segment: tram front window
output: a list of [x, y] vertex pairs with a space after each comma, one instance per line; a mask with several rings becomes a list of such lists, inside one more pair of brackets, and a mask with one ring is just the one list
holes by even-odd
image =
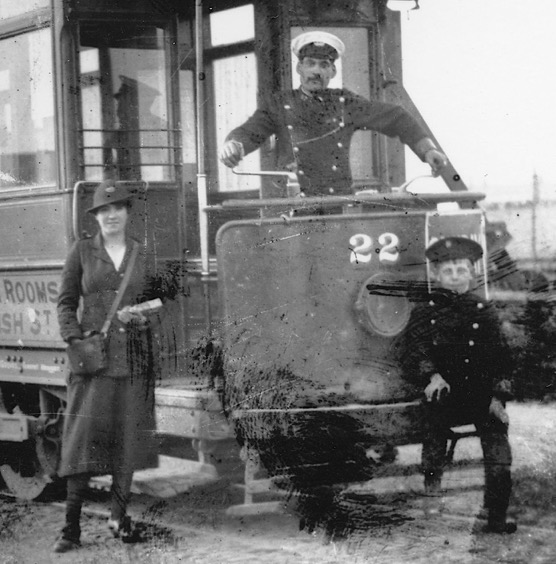
[[130, 23], [111, 24], [103, 22], [83, 24], [80, 29], [80, 70], [83, 131], [82, 176], [87, 180], [100, 180], [108, 177], [123, 180], [169, 181], [175, 178], [173, 149], [175, 132], [172, 128], [167, 83], [166, 70], [169, 66], [166, 57], [168, 36], [164, 29], [150, 25]]
[[53, 85], [51, 55], [51, 38], [49, 29], [44, 29], [0, 40], [0, 186], [2, 190], [21, 187], [54, 185], [56, 180]]

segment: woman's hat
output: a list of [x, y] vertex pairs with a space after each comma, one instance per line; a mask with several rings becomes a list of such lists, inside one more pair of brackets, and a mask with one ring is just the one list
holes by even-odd
[[93, 200], [93, 206], [87, 210], [90, 213], [94, 213], [100, 208], [104, 206], [119, 203], [127, 202], [131, 200], [132, 196], [129, 192], [126, 186], [115, 182], [114, 180], [109, 179], [100, 183], [95, 190]]
[[432, 262], [438, 263], [448, 261], [462, 259], [469, 259], [472, 263], [481, 258], [483, 254], [483, 249], [480, 244], [468, 238], [462, 237], [446, 237], [433, 243], [426, 249], [425, 254], [427, 258]]

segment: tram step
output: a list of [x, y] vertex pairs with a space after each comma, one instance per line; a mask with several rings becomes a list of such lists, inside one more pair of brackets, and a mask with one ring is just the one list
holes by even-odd
[[[421, 473], [409, 474], [411, 475], [375, 478], [367, 482], [354, 484], [348, 487], [348, 490], [368, 495], [377, 496], [404, 493], [421, 495], [424, 489], [423, 484], [423, 477]], [[484, 472], [480, 464], [472, 466], [450, 469], [445, 472], [442, 482], [443, 493], [450, 495], [460, 490], [480, 489], [484, 484]], [[227, 515], [236, 517], [269, 513], [274, 513], [284, 511], [284, 503], [279, 501], [257, 501], [252, 498], [253, 494], [265, 493], [261, 486], [268, 480], [256, 480], [256, 485], [252, 484], [245, 488], [246, 495], [244, 503], [231, 506], [225, 511]], [[275, 494], [280, 492], [274, 489], [265, 492], [271, 491]]]
[[[136, 494], [144, 494], [159, 498], [170, 498], [195, 488], [209, 484], [218, 480], [218, 474], [216, 468], [210, 464], [205, 464], [195, 461], [160, 455], [158, 468], [141, 470], [134, 473], [131, 491]], [[106, 491], [110, 490], [112, 479], [110, 475], [93, 477], [88, 485], [92, 488]]]

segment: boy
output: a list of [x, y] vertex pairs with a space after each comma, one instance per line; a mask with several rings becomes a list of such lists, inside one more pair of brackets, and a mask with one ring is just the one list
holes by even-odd
[[404, 336], [401, 359], [405, 375], [423, 389], [425, 397], [425, 423], [422, 458], [426, 493], [439, 492], [445, 459], [448, 435], [451, 427], [473, 422], [481, 441], [485, 470], [485, 491], [484, 502], [488, 517], [487, 531], [497, 533], [513, 533], [516, 529], [515, 523], [505, 521], [511, 490], [511, 451], [508, 439], [509, 419], [503, 405], [509, 394], [509, 384], [506, 379], [511, 369], [509, 350], [501, 333], [496, 313], [492, 307], [478, 296], [472, 293], [474, 281], [474, 263], [483, 255], [483, 248], [477, 243], [464, 237], [449, 237], [433, 242], [424, 253], [431, 264], [431, 273], [435, 286], [425, 303], [419, 304], [414, 308]]

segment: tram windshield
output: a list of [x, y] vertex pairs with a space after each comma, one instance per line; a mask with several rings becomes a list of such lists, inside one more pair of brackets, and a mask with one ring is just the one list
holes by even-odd
[[49, 29], [43, 29], [0, 40], [0, 190], [33, 186], [55, 185], [56, 180], [53, 79], [51, 56], [51, 37]]
[[80, 25], [80, 84], [83, 126], [83, 149], [81, 157], [82, 178], [94, 181], [109, 177], [125, 180], [169, 181], [175, 178], [175, 166], [176, 131], [172, 129], [166, 71], [169, 67], [167, 56], [168, 33], [165, 29], [151, 24], [91, 22]]

